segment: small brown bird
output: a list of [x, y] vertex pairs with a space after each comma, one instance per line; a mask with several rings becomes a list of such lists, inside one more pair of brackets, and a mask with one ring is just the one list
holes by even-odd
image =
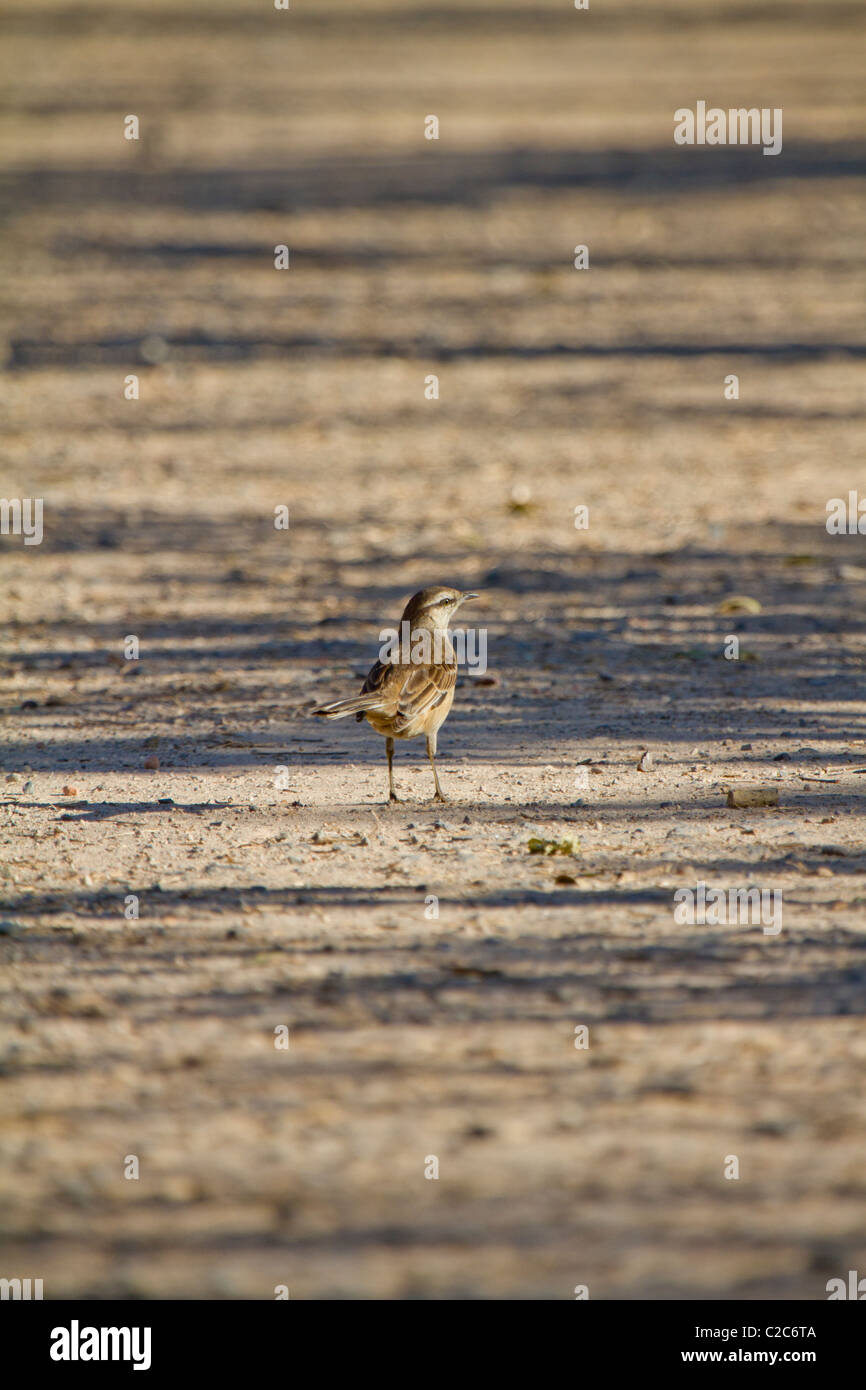
[[449, 620], [465, 601], [480, 597], [475, 593], [435, 585], [420, 591], [409, 600], [403, 612], [399, 634], [395, 633], [385, 660], [375, 661], [358, 696], [317, 707], [311, 714], [330, 720], [355, 715], [358, 721], [365, 719], [385, 738], [389, 778], [389, 801], [398, 802], [393, 779], [394, 738], [407, 739], [424, 734], [435, 783], [435, 800], [445, 802], [435, 764], [437, 733], [452, 707], [458, 667], [448, 631]]

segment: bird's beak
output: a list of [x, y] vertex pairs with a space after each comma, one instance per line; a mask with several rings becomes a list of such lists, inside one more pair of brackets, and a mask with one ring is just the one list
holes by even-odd
[[466, 592], [461, 594], [461, 598], [460, 600], [461, 604], [468, 600], [477, 599], [481, 596], [475, 592]]

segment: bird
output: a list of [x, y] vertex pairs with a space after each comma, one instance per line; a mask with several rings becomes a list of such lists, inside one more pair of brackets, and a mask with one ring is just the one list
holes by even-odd
[[454, 697], [458, 667], [447, 626], [462, 604], [480, 595], [437, 584], [418, 591], [407, 602], [400, 621], [399, 641], [380, 651], [380, 658], [373, 664], [358, 695], [314, 708], [311, 715], [330, 721], [354, 715], [359, 722], [366, 719], [374, 730], [385, 737], [389, 782], [389, 804], [400, 800], [395, 791], [393, 772], [394, 740], [424, 736], [435, 785], [434, 801], [446, 803], [436, 770], [437, 733], [451, 709]]

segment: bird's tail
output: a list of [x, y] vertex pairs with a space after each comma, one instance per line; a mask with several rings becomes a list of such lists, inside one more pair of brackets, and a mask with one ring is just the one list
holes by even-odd
[[375, 709], [381, 706], [382, 698], [380, 693], [369, 692], [318, 707], [311, 711], [312, 715], [321, 717], [327, 720], [334, 720], [353, 715], [360, 715], [369, 710]]

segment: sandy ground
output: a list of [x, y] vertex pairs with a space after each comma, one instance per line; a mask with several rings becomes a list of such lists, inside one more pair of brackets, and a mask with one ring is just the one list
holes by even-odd
[[[22, 4], [3, 19], [2, 495], [45, 498], [43, 544], [2, 536], [0, 862], [3, 1049], [0, 1197], [4, 1274], [44, 1278], [46, 1296], [271, 1298], [281, 1284], [296, 1298], [570, 1298], [579, 1284], [594, 1298], [824, 1298], [827, 1279], [864, 1269], [866, 541], [826, 533], [826, 500], [862, 489], [866, 121], [859, 6], [758, 4], [722, 20], [713, 6], [414, 5], [265, 6]], [[488, 635], [487, 679], [464, 673], [439, 745], [448, 806], [436, 806], [422, 744], [397, 747], [398, 806], [387, 807], [383, 741], [353, 721], [322, 727], [308, 716], [314, 703], [354, 691], [411, 592], [439, 581], [483, 592], [471, 617]], [[785, 107], [785, 151], [674, 149], [672, 110], [699, 99]], [[673, 893], [699, 883], [781, 892], [784, 926], [678, 924]], [[779, 791], [775, 809], [729, 810], [726, 792], [750, 781]], [[571, 854], [530, 854], [531, 838], [571, 842]], [[142, 141], [121, 139], [127, 112], [141, 115]], [[440, 142], [422, 140], [426, 114], [440, 114]], [[572, 269], [575, 244], [590, 246], [590, 271]], [[289, 272], [272, 268], [278, 243], [292, 248]], [[740, 400], [724, 399], [727, 374], [740, 376]]]

